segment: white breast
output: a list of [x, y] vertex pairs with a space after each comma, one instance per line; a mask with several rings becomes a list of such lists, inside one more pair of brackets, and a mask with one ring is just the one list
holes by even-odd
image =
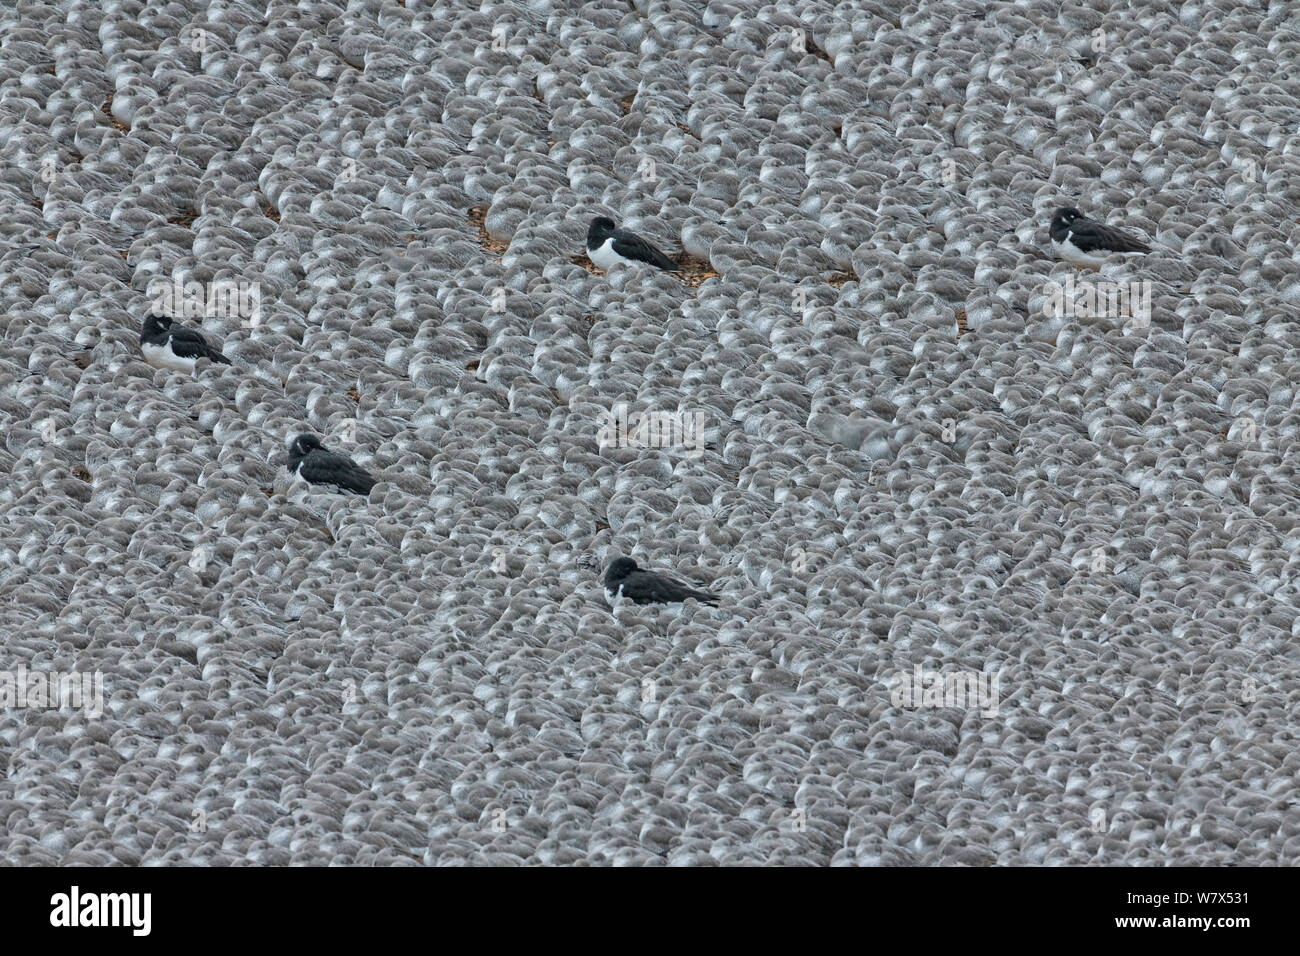
[[1106, 257], [1105, 253], [1086, 253], [1075, 246], [1072, 240], [1072, 233], [1067, 232], [1066, 238], [1060, 242], [1052, 239], [1052, 246], [1055, 253], [1061, 260], [1074, 264], [1096, 266], [1104, 262]]
[[177, 356], [172, 350], [169, 339], [168, 344], [160, 345], [145, 342], [141, 347], [143, 356], [149, 364], [157, 368], [167, 369], [186, 372], [192, 374], [196, 365], [196, 359]]
[[611, 236], [597, 248], [588, 250], [589, 257], [594, 264], [600, 268], [607, 271], [610, 267], [626, 261], [623, 257], [614, 252], [612, 247], [614, 240]]

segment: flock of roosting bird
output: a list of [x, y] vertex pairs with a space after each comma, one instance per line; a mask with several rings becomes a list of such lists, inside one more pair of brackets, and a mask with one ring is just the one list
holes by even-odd
[[[1146, 244], [1100, 222], [1086, 218], [1074, 207], [1061, 207], [1054, 212], [1049, 231], [1052, 247], [1059, 258], [1078, 267], [1097, 267], [1111, 254], [1143, 254], [1152, 251]], [[171, 318], [150, 312], [144, 319], [140, 340], [142, 355], [154, 367], [192, 374], [201, 358], [217, 364], [234, 364], [199, 331], [176, 325]], [[330, 486], [346, 493], [368, 496], [377, 480], [346, 454], [325, 448], [318, 436], [304, 432], [293, 437], [288, 445], [288, 471], [314, 485]], [[718, 604], [718, 596], [691, 587], [666, 575], [639, 568], [631, 557], [618, 557], [608, 567], [604, 584], [612, 599], [622, 597], [639, 604], [680, 602], [691, 599], [710, 605]], [[642, 237], [617, 227], [612, 219], [602, 216], [591, 220], [586, 241], [587, 256], [594, 265], [606, 271], [623, 264], [649, 265], [670, 272], [678, 271], [678, 264]]]

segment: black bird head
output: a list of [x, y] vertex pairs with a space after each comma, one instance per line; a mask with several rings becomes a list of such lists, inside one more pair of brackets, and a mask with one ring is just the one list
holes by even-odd
[[620, 582], [639, 569], [636, 562], [628, 557], [620, 557], [611, 563], [604, 578], [607, 589], [615, 590]]
[[304, 433], [296, 436], [289, 445], [288, 458], [288, 469], [291, 473], [296, 472], [299, 464], [311, 451], [324, 448], [318, 437], [309, 433]]
[[589, 248], [596, 248], [606, 241], [615, 231], [616, 227], [614, 221], [608, 217], [600, 216], [594, 218], [590, 224], [587, 236], [587, 243]]
[[1051, 226], [1054, 231], [1067, 228], [1075, 221], [1083, 217], [1080, 211], [1073, 207], [1061, 207], [1054, 211], [1051, 222]]
[[171, 318], [150, 312], [144, 318], [141, 334], [141, 342], [152, 341], [160, 341], [165, 338], [166, 334], [173, 324]]

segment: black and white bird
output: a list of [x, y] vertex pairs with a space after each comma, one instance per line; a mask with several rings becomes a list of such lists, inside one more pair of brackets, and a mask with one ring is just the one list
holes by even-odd
[[633, 558], [621, 557], [611, 563], [605, 575], [605, 587], [612, 599], [620, 595], [639, 604], [680, 602], [692, 598], [702, 603], [717, 606], [719, 597], [709, 592], [698, 591], [683, 583], [664, 575], [639, 568]]
[[369, 473], [359, 466], [346, 454], [325, 449], [318, 437], [309, 433], [302, 433], [291, 440], [288, 453], [288, 470], [312, 484], [324, 484], [337, 486], [341, 490], [367, 496], [377, 481]]
[[588, 256], [595, 265], [606, 271], [616, 264], [633, 262], [653, 265], [660, 269], [674, 272], [679, 271], [678, 265], [645, 239], [633, 233], [617, 228], [612, 220], [607, 217], [595, 217], [589, 227], [586, 243]]
[[1083, 216], [1079, 210], [1072, 207], [1062, 207], [1054, 211], [1050, 227], [1050, 236], [1053, 250], [1060, 259], [1078, 266], [1099, 266], [1111, 253], [1130, 254], [1145, 254], [1151, 251], [1148, 245], [1118, 230]]
[[218, 349], [211, 345], [203, 335], [196, 330], [175, 325], [170, 317], [148, 313], [143, 322], [140, 339], [141, 351], [146, 361], [154, 367], [193, 373], [198, 359], [206, 358], [213, 362], [230, 365], [231, 361]]

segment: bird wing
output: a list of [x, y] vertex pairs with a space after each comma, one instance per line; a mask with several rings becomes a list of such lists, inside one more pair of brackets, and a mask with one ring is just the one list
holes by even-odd
[[622, 586], [624, 595], [637, 603], [664, 603], [679, 602], [691, 597], [705, 603], [716, 603], [716, 597], [710, 594], [694, 590], [684, 584], [666, 576], [655, 573], [637, 570], [625, 578]]
[[693, 590], [689, 595], [701, 603], [708, 605], [715, 606], [719, 604], [719, 597], [715, 594], [703, 591]]
[[651, 264], [659, 268], [671, 271], [678, 271], [678, 265], [644, 239], [632, 233], [616, 230], [614, 234], [612, 248], [615, 253], [626, 258]]
[[649, 603], [653, 602], [664, 603], [679, 601], [684, 597], [685, 589], [672, 580], [651, 572], [634, 571], [624, 579], [622, 586], [623, 595], [638, 603]]
[[338, 453], [320, 450], [315, 450], [304, 458], [300, 468], [300, 474], [309, 482], [319, 484], [333, 484], [350, 491], [368, 496], [376, 481], [370, 474], [346, 456]]
[[1085, 253], [1104, 252], [1149, 252], [1150, 248], [1144, 243], [1131, 237], [1120, 231], [1095, 221], [1086, 219], [1079, 219], [1070, 225], [1070, 238], [1076, 248]]
[[195, 358], [206, 357], [212, 361], [227, 364], [232, 364], [230, 360], [219, 351], [211, 346], [202, 334], [192, 329], [178, 328], [171, 329], [170, 345], [176, 355], [185, 358]]

